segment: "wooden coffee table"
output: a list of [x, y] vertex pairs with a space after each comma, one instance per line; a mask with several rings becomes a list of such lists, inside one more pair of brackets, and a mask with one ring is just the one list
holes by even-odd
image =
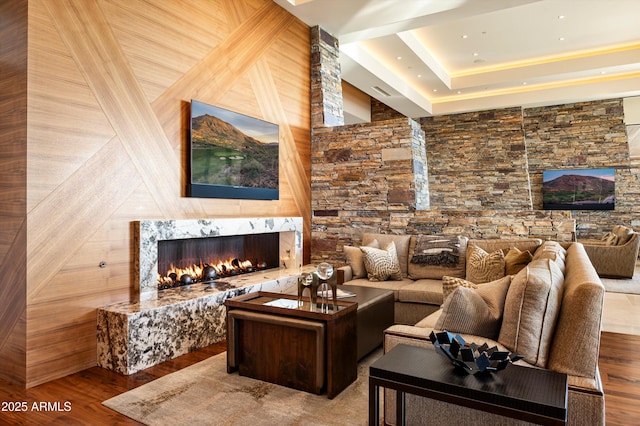
[[[510, 365], [505, 370], [482, 377], [456, 372], [448, 360], [430, 348], [423, 348], [401, 344], [395, 347], [370, 366], [369, 389], [369, 425], [378, 424], [379, 412], [379, 387], [396, 390], [396, 424], [405, 425], [405, 392], [516, 419], [547, 425], [565, 425], [567, 417], [567, 375], [547, 370]], [[457, 423], [456, 414], [452, 413], [451, 423]]]
[[229, 373], [239, 370], [239, 374], [297, 389], [319, 394], [326, 390], [328, 398], [333, 398], [357, 378], [357, 336], [356, 319], [357, 303], [338, 300], [338, 309], [323, 313], [318, 310], [312, 310], [307, 297], [302, 306], [297, 306], [297, 296], [277, 293], [257, 292], [236, 297], [225, 302], [227, 309], [227, 369]]

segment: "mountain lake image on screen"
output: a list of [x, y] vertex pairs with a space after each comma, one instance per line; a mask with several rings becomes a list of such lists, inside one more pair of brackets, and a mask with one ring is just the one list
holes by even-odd
[[192, 197], [275, 200], [279, 199], [279, 125], [222, 108], [192, 100], [191, 105], [190, 142], [190, 180], [187, 194]]
[[575, 169], [549, 170], [543, 171], [543, 183], [542, 187], [543, 209], [556, 210], [613, 210], [615, 206], [615, 168], [600, 168], [598, 169]]

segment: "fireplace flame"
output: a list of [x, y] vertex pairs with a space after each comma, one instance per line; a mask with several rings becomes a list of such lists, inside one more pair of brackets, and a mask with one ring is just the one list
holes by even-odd
[[[212, 281], [217, 278], [233, 276], [254, 271], [266, 267], [266, 264], [260, 262], [256, 268], [251, 261], [247, 260], [232, 259], [228, 259], [214, 264], [200, 262], [200, 265], [193, 265], [183, 268], [178, 268], [171, 264], [170, 268], [163, 277], [158, 274], [158, 284], [161, 289], [201, 282], [207, 282]], [[215, 273], [210, 272], [212, 267]]]

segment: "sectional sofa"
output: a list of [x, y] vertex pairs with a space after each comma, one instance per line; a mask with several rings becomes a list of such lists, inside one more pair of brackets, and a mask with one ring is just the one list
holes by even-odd
[[[396, 324], [384, 332], [384, 352], [390, 351], [397, 343], [433, 348], [428, 336], [432, 330], [446, 330], [461, 334], [466, 341], [489, 344], [524, 355], [521, 365], [557, 371], [568, 374], [568, 425], [603, 425], [605, 421], [604, 398], [597, 364], [598, 360], [603, 302], [605, 289], [581, 243], [560, 243], [535, 239], [469, 239], [463, 236], [425, 236], [364, 234], [361, 246], [344, 247], [348, 265], [339, 269], [338, 279], [348, 284], [388, 289], [394, 291]], [[407, 395], [406, 408], [408, 424], [436, 424], [449, 421], [512, 424], [511, 420], [442, 402]], [[394, 408], [395, 393], [386, 391], [385, 406]], [[385, 409], [385, 422], [395, 424], [394, 409]]]

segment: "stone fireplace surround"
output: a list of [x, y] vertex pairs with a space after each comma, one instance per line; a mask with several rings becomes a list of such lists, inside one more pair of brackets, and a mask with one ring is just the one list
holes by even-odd
[[158, 299], [158, 241], [192, 238], [199, 238], [266, 233], [280, 233], [280, 266], [288, 269], [299, 268], [302, 264], [302, 217], [272, 217], [270, 218], [234, 218], [212, 219], [174, 220], [153, 221], [149, 220], [135, 222], [134, 248], [136, 265], [134, 279], [140, 302]]
[[[295, 286], [298, 275], [302, 272], [302, 217], [273, 217], [267, 218], [200, 219], [188, 220], [140, 221], [134, 223], [135, 233], [134, 238], [135, 264], [134, 285], [137, 295], [134, 302], [122, 302], [99, 308], [97, 314], [97, 362], [99, 366], [128, 375], [208, 345], [224, 340], [226, 336], [225, 311], [224, 303], [226, 299], [251, 292], [262, 291], [283, 292]], [[219, 285], [195, 284], [190, 286], [158, 291], [157, 278], [157, 242], [161, 240], [269, 233], [275, 232], [280, 234], [280, 267], [221, 279]]]

